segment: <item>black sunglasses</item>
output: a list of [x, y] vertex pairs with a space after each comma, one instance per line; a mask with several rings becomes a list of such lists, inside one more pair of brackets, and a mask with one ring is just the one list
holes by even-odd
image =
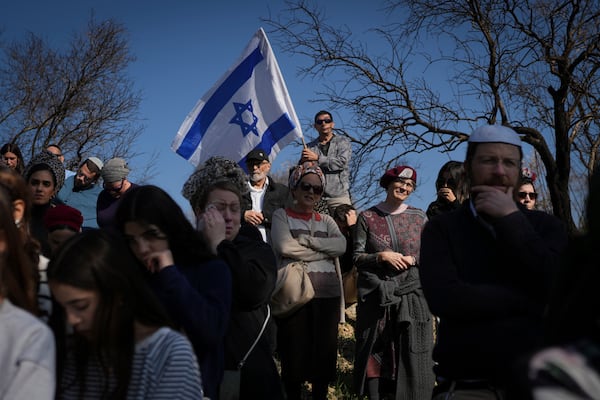
[[315, 122], [315, 124], [320, 125], [327, 123], [327, 124], [332, 122], [332, 119], [317, 119]]
[[120, 183], [120, 186], [116, 187], [111, 187], [105, 182], [103, 185], [103, 187], [106, 191], [114, 193], [120, 192], [123, 188], [124, 184], [124, 179], [122, 179]]
[[520, 199], [524, 199], [527, 197], [528, 197], [532, 200], [536, 200], [537, 196], [537, 193], [533, 192], [519, 192], [518, 195]]
[[319, 195], [323, 193], [323, 186], [317, 185], [312, 185], [308, 183], [302, 181], [299, 185], [300, 189], [307, 192], [311, 190], [312, 189], [314, 194], [315, 194]]
[[454, 178], [450, 178], [446, 179], [441, 178], [437, 180], [436, 181], [436, 187], [440, 188], [444, 186], [445, 185], [450, 188], [456, 188], [457, 183], [455, 179]]

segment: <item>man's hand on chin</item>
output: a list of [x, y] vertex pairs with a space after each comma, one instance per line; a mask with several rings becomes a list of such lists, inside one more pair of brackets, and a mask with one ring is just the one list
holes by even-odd
[[486, 214], [494, 218], [498, 218], [503, 217], [518, 211], [518, 208], [514, 200], [513, 195], [514, 187], [478, 185], [471, 188], [474, 207], [478, 213]]

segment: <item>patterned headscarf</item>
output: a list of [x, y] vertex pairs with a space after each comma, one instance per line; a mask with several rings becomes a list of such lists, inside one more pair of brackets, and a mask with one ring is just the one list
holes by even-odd
[[306, 175], [312, 173], [316, 174], [319, 178], [323, 187], [325, 187], [325, 177], [322, 171], [316, 162], [309, 161], [299, 165], [295, 166], [290, 173], [289, 180], [289, 189], [295, 189], [298, 185], [301, 179]]
[[236, 162], [219, 156], [213, 156], [195, 170], [184, 184], [182, 190], [183, 197], [187, 199], [193, 207], [197, 205], [198, 201], [204, 197], [208, 190], [215, 184], [221, 182], [231, 182], [238, 188], [242, 196], [249, 191], [247, 183], [247, 175]]
[[55, 190], [58, 192], [63, 186], [65, 178], [65, 169], [63, 165], [56, 155], [44, 149], [43, 151], [34, 156], [26, 168], [23, 175], [26, 181], [28, 181], [31, 175], [35, 172], [42, 170], [50, 170], [55, 180]]

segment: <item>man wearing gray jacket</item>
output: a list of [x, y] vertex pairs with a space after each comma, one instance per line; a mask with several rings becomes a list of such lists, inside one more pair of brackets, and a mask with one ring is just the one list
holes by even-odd
[[349, 189], [349, 166], [352, 153], [351, 143], [347, 138], [334, 134], [335, 123], [330, 112], [322, 110], [315, 115], [314, 122], [314, 126], [319, 134], [318, 138], [308, 143], [302, 152], [300, 163], [311, 161], [316, 161], [325, 175], [326, 183], [322, 198], [326, 201], [330, 216], [333, 215], [336, 207], [342, 204], [352, 204]]

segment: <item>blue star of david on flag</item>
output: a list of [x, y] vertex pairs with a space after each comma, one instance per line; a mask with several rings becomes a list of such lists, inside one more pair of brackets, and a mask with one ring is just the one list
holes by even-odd
[[[257, 129], [257, 125], [258, 119], [253, 112], [252, 102], [250, 99], [246, 104], [234, 102], [233, 103], [236, 112], [235, 116], [228, 122], [239, 125], [242, 131], [243, 137], [246, 137], [252, 131], [257, 137], [260, 136]], [[252, 120], [251, 124], [245, 122], [244, 116], [249, 114], [245, 112], [248, 111], [250, 115]]]
[[281, 149], [289, 143], [302, 137], [302, 130], [277, 62], [264, 31], [261, 27], [253, 37], [240, 58], [204, 96], [200, 99], [181, 125], [171, 146], [176, 153], [196, 166], [213, 156], [221, 156], [239, 163], [242, 168], [246, 168], [246, 155], [255, 148], [264, 151], [272, 162]]

